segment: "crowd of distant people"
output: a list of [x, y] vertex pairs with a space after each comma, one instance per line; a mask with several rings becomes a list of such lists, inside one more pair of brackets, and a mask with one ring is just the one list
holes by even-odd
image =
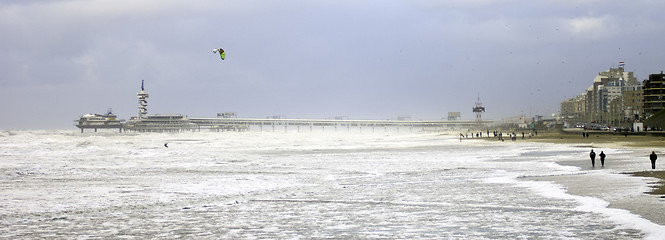
[[[474, 138], [474, 134], [476, 138], [482, 138], [483, 136], [483, 132], [477, 132], [475, 133], [460, 133], [460, 141], [464, 138]], [[532, 132], [525, 133], [523, 130], [521, 133], [521, 138], [523, 139], [526, 137], [530, 138], [534, 136], [537, 136], [537, 129]], [[504, 141], [503, 132], [493, 131], [492, 133], [494, 138], [495, 137], [499, 139], [499, 140]], [[508, 133], [508, 137], [512, 140], [514, 141], [516, 140], [518, 135], [514, 132], [510, 133]], [[492, 137], [489, 130], [488, 129], [485, 136], [488, 138]]]

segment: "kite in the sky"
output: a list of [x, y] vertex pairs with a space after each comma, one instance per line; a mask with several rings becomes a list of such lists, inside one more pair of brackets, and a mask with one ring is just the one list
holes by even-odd
[[213, 53], [215, 53], [219, 52], [221, 59], [224, 60], [225, 58], [225, 53], [223, 49], [221, 48], [217, 48], [219, 49], [213, 49]]

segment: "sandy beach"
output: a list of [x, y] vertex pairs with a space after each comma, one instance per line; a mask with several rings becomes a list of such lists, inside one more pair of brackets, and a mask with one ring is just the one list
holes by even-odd
[[[608, 133], [589, 132], [589, 138], [583, 138], [581, 132], [566, 133], [554, 132], [538, 132], [537, 136], [521, 138], [521, 130], [516, 141], [524, 141], [563, 144], [571, 144], [582, 148], [597, 149], [611, 149], [628, 150], [645, 153], [644, 160], [644, 171], [619, 172], [615, 179], [606, 179], [603, 184], [579, 184], [589, 182], [594, 177], [592, 173], [583, 175], [567, 176], [557, 176], [541, 178], [536, 178], [537, 180], [552, 181], [565, 186], [568, 192], [575, 195], [594, 197], [603, 199], [609, 202], [609, 207], [624, 209], [641, 216], [657, 224], [665, 225], [665, 186], [665, 170], [657, 162], [655, 171], [651, 169], [647, 153], [654, 150], [658, 153], [665, 144], [665, 137], [645, 135], [624, 135]], [[639, 178], [648, 178], [649, 190], [626, 197], [630, 191], [625, 185], [630, 186], [633, 181], [645, 181]], [[593, 170], [587, 156], [580, 156], [580, 161], [566, 162], [559, 162], [559, 164], [573, 166]], [[612, 166], [607, 166], [603, 168], [598, 168], [600, 164], [599, 157], [596, 157], [596, 169], [603, 169], [610, 170], [621, 162], [612, 162]], [[624, 197], [613, 197], [620, 195]]]
[[[581, 131], [563, 133], [557, 132], [546, 132], [540, 131], [538, 135], [530, 138], [523, 139], [525, 140], [536, 142], [559, 143], [572, 144], [576, 144], [598, 148], [602, 147], [611, 148], [656, 148], [665, 146], [665, 137], [660, 137], [649, 135], [626, 135], [603, 132], [589, 132], [589, 138], [582, 138]], [[522, 136], [519, 133], [518, 136]]]

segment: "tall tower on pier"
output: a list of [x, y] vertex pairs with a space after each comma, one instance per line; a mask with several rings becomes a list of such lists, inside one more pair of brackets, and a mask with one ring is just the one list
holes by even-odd
[[483, 107], [479, 97], [476, 103], [474, 109], [473, 107], [473, 112], [476, 113], [476, 117], [477, 125], [480, 127], [482, 124], [482, 112], [485, 112], [485, 107]]
[[139, 113], [139, 119], [145, 119], [147, 114], [147, 100], [146, 100], [149, 96], [149, 95], [144, 89], [144, 80], [142, 80], [141, 89], [141, 90], [137, 95], [137, 96], [139, 100], [139, 107], [138, 105]]

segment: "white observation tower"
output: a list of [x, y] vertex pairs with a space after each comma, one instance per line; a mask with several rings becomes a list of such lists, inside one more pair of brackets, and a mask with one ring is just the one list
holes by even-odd
[[144, 89], [144, 80], [142, 80], [141, 89], [141, 90], [137, 95], [137, 96], [139, 100], [139, 104], [138, 108], [139, 110], [139, 114], [138, 118], [141, 119], [145, 119], [147, 114], [147, 100], [146, 100], [149, 96], [149, 95]]

